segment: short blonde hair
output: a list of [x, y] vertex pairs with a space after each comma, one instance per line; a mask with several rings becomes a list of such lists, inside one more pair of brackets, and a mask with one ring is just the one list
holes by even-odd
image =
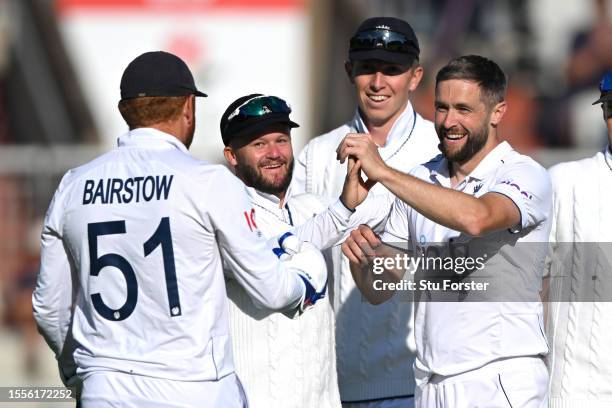
[[150, 126], [154, 124], [165, 122], [176, 119], [181, 113], [183, 107], [189, 96], [179, 96], [177, 97], [143, 97], [121, 100], [118, 105], [119, 110], [130, 129]]

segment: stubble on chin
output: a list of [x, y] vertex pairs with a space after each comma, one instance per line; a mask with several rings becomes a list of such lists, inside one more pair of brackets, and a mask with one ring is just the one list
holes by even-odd
[[463, 163], [470, 160], [473, 157], [485, 146], [488, 138], [488, 128], [480, 128], [477, 133], [469, 133], [465, 136], [467, 140], [460, 148], [450, 152], [443, 139], [441, 139], [438, 147], [446, 159], [451, 162]]

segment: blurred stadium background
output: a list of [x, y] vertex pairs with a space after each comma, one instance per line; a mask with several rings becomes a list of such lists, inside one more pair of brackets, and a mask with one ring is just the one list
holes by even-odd
[[433, 81], [437, 69], [457, 54], [476, 53], [495, 59], [509, 75], [509, 110], [501, 133], [519, 150], [532, 155], [546, 167], [560, 161], [589, 156], [606, 144], [606, 131], [599, 107], [590, 105], [598, 96], [597, 85], [604, 71], [612, 69], [612, 0], [0, 0], [0, 317], [0, 386], [60, 385], [53, 357], [36, 331], [31, 312], [30, 298], [37, 271], [41, 222], [52, 195], [63, 173], [113, 146], [116, 139], [126, 128], [117, 110], [120, 74], [129, 61], [142, 52], [161, 49], [183, 57], [194, 73], [198, 87], [209, 94], [209, 98], [198, 101], [196, 139], [191, 151], [198, 157], [217, 162], [223, 160], [218, 121], [225, 107], [238, 96], [254, 92], [279, 95], [291, 102], [294, 120], [303, 125], [293, 133], [296, 153], [308, 139], [346, 121], [355, 110], [353, 92], [343, 70], [349, 36], [362, 19], [380, 14], [404, 18], [412, 24], [420, 40], [426, 77], [413, 99], [418, 111], [431, 120], [433, 113]]

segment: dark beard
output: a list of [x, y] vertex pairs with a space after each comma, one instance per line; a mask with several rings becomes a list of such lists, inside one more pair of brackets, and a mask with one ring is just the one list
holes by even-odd
[[292, 158], [288, 166], [288, 170], [284, 178], [278, 183], [271, 183], [264, 179], [253, 167], [239, 163], [236, 167], [236, 172], [242, 179], [246, 185], [268, 194], [276, 194], [285, 192], [289, 186], [292, 179], [292, 175], [294, 166], [294, 161]]
[[[452, 154], [447, 151], [445, 146], [441, 139], [439, 146], [439, 149], [443, 154], [447, 160], [451, 162], [464, 163], [468, 161], [482, 149], [487, 142], [489, 131], [488, 127], [486, 125], [474, 133], [468, 134], [466, 144], [458, 151]], [[444, 132], [441, 128], [438, 132]]]

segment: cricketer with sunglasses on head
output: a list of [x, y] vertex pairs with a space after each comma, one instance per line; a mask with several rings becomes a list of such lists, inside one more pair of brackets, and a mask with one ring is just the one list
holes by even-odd
[[[379, 215], [375, 208], [357, 212], [351, 211], [365, 199], [369, 187], [358, 178], [359, 166], [353, 166], [345, 179], [342, 195], [330, 204], [326, 200], [311, 194], [294, 194], [290, 186], [294, 164], [290, 129], [299, 126], [288, 117], [292, 110], [285, 101], [277, 97], [258, 94], [252, 94], [236, 99], [226, 110], [221, 119], [220, 128], [225, 147], [224, 154], [228, 163], [245, 184], [256, 215], [251, 218], [266, 238], [275, 238], [290, 230], [304, 243], [322, 249], [342, 242], [350, 229]], [[340, 403], [337, 381], [334, 336], [334, 315], [328, 299], [321, 299], [309, 312], [298, 317], [268, 312], [255, 307], [245, 290], [233, 279], [229, 270], [226, 285], [230, 302], [229, 313], [236, 373], [244, 385], [249, 404], [253, 408], [278, 407], [290, 408], [313, 407], [339, 407]]]
[[[336, 148], [348, 133], [369, 133], [378, 145], [381, 156], [392, 167], [407, 172], [415, 166], [428, 161], [439, 153], [438, 142], [433, 123], [422, 118], [413, 108], [409, 98], [421, 81], [423, 70], [418, 61], [420, 50], [414, 31], [406, 21], [389, 17], [378, 17], [364, 20], [350, 41], [349, 58], [345, 65], [349, 80], [355, 86], [357, 107], [354, 117], [344, 125], [310, 141], [298, 157], [292, 187], [295, 192], [308, 192], [330, 198], [337, 197], [342, 190], [347, 168], [336, 160]], [[412, 407], [415, 385], [412, 364], [415, 358], [412, 322], [412, 306], [399, 296], [380, 306], [373, 306], [363, 301], [351, 275], [348, 260], [337, 245], [332, 250], [333, 277], [330, 281], [329, 291], [336, 317], [336, 333], [338, 376], [341, 398], [345, 407]], [[389, 210], [394, 198], [383, 185], [375, 185], [359, 211], [371, 201], [379, 201], [378, 207]], [[368, 224], [379, 232], [384, 225], [384, 217], [372, 217], [378, 220]]]
[[81, 407], [245, 407], [246, 399], [234, 370], [222, 260], [258, 305], [275, 310], [311, 308], [326, 288], [327, 270], [322, 254], [311, 245], [282, 263], [257, 228], [243, 216], [253, 211], [244, 184], [222, 166], [199, 161], [188, 153], [195, 130], [195, 96], [207, 96], [195, 88], [193, 77], [186, 64], [174, 55], [162, 51], [142, 54], [129, 64], [122, 75], [119, 109], [130, 130], [119, 138], [117, 148], [65, 174], [46, 214], [42, 235], [41, 265], [32, 299], [37, 326], [56, 355], [64, 384], [75, 386], [82, 380]]
[[547, 331], [551, 349], [547, 362], [550, 372], [550, 407], [612, 407], [612, 355], [608, 347], [612, 342], [612, 304], [610, 300], [612, 289], [612, 168], [612, 72], [606, 72], [600, 83], [600, 98], [592, 104], [600, 104], [607, 129], [607, 146], [592, 157], [577, 161], [558, 164], [549, 169], [553, 190], [552, 226], [550, 240], [552, 251], [548, 264], [547, 273], [549, 281]]

